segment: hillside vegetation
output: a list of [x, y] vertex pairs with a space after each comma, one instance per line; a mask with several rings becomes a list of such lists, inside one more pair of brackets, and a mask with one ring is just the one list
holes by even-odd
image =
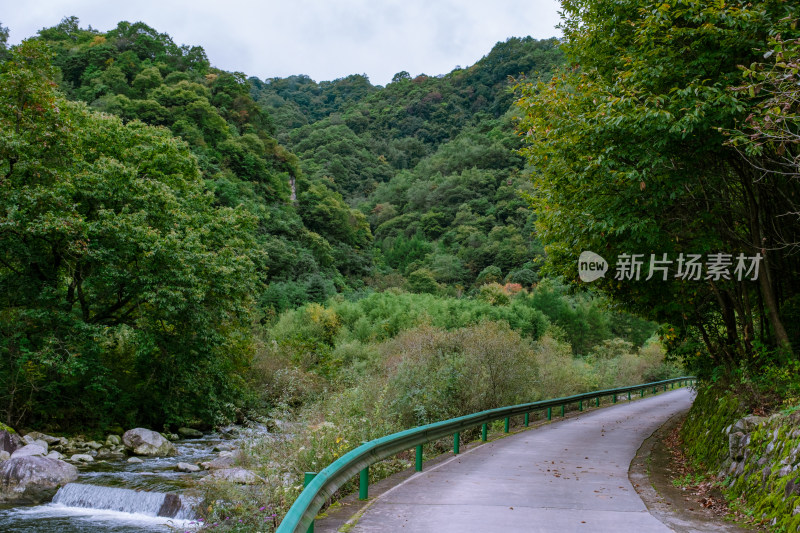
[[[519, 302], [537, 279], [542, 249], [531, 235], [533, 219], [519, 193], [524, 162], [515, 152], [521, 145], [512, 125], [510, 76], [549, 74], [563, 59], [556, 42], [514, 38], [499, 44], [475, 65], [440, 76], [398, 74], [386, 88], [373, 86], [361, 75], [319, 84], [305, 77], [260, 80], [212, 67], [201, 47], [180, 45], [143, 23], [122, 22], [108, 32], [82, 28], [72, 16], [16, 47], [2, 49], [3, 193], [2, 321], [3, 419], [11, 425], [30, 424], [58, 429], [134, 425], [216, 424], [232, 419], [254, 404], [268, 407], [274, 401], [246, 378], [259, 360], [260, 341], [272, 326], [287, 323], [297, 307], [323, 303], [338, 292], [354, 302], [390, 288], [399, 302], [404, 292], [436, 295], [390, 319], [420, 326], [430, 323], [434, 308], [450, 298], [471, 319], [456, 323], [466, 327], [483, 319], [509, 323], [525, 335], [541, 335], [548, 323], [561, 323], [576, 354], [587, 355], [604, 340], [622, 336], [627, 314], [607, 314], [601, 301], [560, 291], [548, 316]], [[276, 357], [330, 380], [331, 362], [304, 366], [304, 356]], [[585, 332], [575, 322], [582, 312], [605, 325]], [[382, 342], [383, 335], [359, 336], [359, 343]], [[650, 332], [632, 342], [641, 346]]]

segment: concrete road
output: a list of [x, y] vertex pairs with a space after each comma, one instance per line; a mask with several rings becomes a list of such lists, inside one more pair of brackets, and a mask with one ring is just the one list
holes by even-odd
[[672, 416], [690, 407], [694, 394], [688, 389], [679, 389], [653, 397], [622, 403], [583, 414], [479, 446], [412, 477], [380, 496], [359, 519], [352, 532], [560, 532], [667, 532], [671, 530], [650, 514], [628, 479], [628, 468], [639, 446], [662, 424]]

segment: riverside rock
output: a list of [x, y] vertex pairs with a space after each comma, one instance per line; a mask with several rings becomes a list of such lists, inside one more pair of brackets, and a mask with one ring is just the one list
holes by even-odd
[[43, 456], [48, 453], [47, 449], [38, 444], [29, 444], [17, 449], [11, 454], [11, 458], [30, 456]]
[[123, 434], [122, 441], [126, 448], [136, 455], [149, 456], [172, 456], [177, 455], [177, 451], [172, 443], [156, 432], [142, 428], [138, 428], [127, 431]]
[[33, 434], [34, 435], [42, 435], [36, 432], [33, 432], [21, 438], [25, 444], [35, 444], [40, 446], [46, 450], [46, 452], [49, 451], [49, 445], [47, 441], [43, 439], [39, 438], [34, 438]]
[[250, 485], [260, 482], [258, 476], [249, 470], [238, 467], [236, 468], [231, 468], [216, 470], [212, 472], [203, 479], [223, 480], [232, 483]]
[[63, 461], [39, 456], [23, 456], [9, 459], [0, 464], [0, 503], [24, 503], [37, 504], [51, 499], [59, 487], [76, 480], [78, 476], [77, 468]]
[[22, 440], [19, 435], [10, 430], [0, 429], [0, 451], [5, 451], [11, 454], [18, 448], [22, 447], [24, 445]]
[[176, 465], [176, 470], [182, 472], [191, 473], [200, 471], [201, 469], [200, 467], [194, 464], [182, 462]]
[[227, 456], [221, 456], [214, 459], [210, 461], [201, 463], [202, 467], [208, 470], [213, 470], [228, 469], [234, 466], [236, 459], [234, 456], [231, 455]]
[[179, 436], [185, 439], [194, 439], [201, 438], [204, 434], [200, 431], [195, 429], [184, 427], [182, 427], [177, 430]]
[[33, 440], [41, 440], [45, 442], [49, 445], [56, 444], [60, 442], [61, 438], [52, 436], [36, 431], [28, 432], [25, 437], [26, 441], [29, 438]]

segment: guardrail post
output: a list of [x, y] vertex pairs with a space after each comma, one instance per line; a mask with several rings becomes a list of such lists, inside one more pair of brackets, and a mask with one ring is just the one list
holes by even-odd
[[507, 433], [509, 432], [510, 422], [510, 417], [506, 417], [504, 421], [504, 432]]
[[561, 417], [564, 417], [565, 415], [565, 406], [563, 403], [561, 406]]
[[368, 466], [360, 471], [359, 480], [359, 500], [367, 500], [368, 498], [369, 472], [368, 474], [369, 468]]
[[641, 389], [640, 392], [640, 397], [643, 397], [644, 395], [644, 389]]
[[[303, 484], [304, 488], [308, 486], [316, 475], [316, 472], [304, 472], [304, 480]], [[307, 533], [314, 533], [314, 522], [313, 519], [307, 530]]]
[[524, 415], [524, 426], [527, 427], [529, 426], [529, 413], [526, 412]]
[[627, 394], [628, 398], [627, 398], [630, 402], [631, 398], [631, 394], [629, 390]]
[[484, 443], [485, 442], [487, 441], [488, 433], [488, 426], [487, 422], [482, 424], [481, 433], [481, 439]]
[[595, 398], [595, 401], [596, 407], [599, 407], [600, 403], [600, 398], [599, 396]]
[[617, 393], [613, 394], [613, 403], [616, 403], [617, 401], [617, 396], [616, 394]]
[[454, 440], [453, 451], [454, 455], [458, 455], [460, 450], [460, 435], [457, 431], [454, 435]]
[[664, 384], [664, 391], [667, 391], [667, 386], [668, 385]]
[[550, 420], [551, 420], [552, 416], [552, 412], [551, 407], [548, 407], [547, 410], [547, 419]]
[[654, 385], [653, 390], [653, 394], [656, 394], [657, 393], [657, 389]]
[[579, 411], [583, 411], [583, 404], [581, 399], [579, 402]]
[[415, 471], [420, 472], [423, 470], [423, 445], [416, 445], [415, 462]]

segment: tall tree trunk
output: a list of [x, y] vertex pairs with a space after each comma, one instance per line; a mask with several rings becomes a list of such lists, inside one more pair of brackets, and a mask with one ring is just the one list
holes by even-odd
[[764, 235], [760, 218], [761, 210], [757, 196], [748, 178], [744, 175], [742, 181], [747, 194], [750, 229], [753, 247], [761, 253], [762, 259], [758, 280], [760, 291], [767, 313], [767, 317], [772, 327], [775, 342], [777, 346], [791, 354], [792, 350], [788, 335], [779, 316], [778, 304], [772, 280], [771, 258], [767, 252], [767, 240]]

